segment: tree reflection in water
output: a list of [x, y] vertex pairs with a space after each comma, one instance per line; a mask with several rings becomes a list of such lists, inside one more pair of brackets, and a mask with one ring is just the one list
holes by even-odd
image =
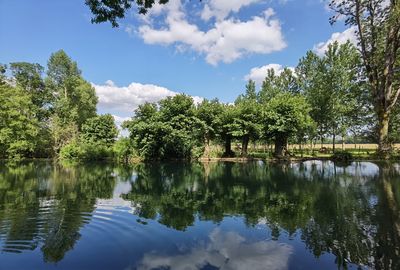
[[[100, 199], [111, 199], [117, 182], [125, 182], [132, 186], [130, 191], [120, 196], [133, 207], [132, 223], [139, 219], [151, 219], [176, 230], [187, 231], [190, 226], [196, 227], [198, 222], [209, 221], [220, 223], [228, 216], [241, 216], [249, 227], [265, 224], [274, 239], [278, 239], [283, 233], [292, 238], [299, 234], [307, 249], [317, 257], [327, 253], [335, 254], [337, 267], [344, 268], [350, 263], [385, 269], [400, 269], [399, 257], [400, 237], [400, 174], [398, 164], [357, 162], [350, 164], [336, 164], [329, 162], [311, 161], [297, 164], [276, 164], [259, 162], [243, 163], [196, 163], [138, 164], [130, 167], [107, 164], [91, 164], [75, 166], [60, 165], [47, 162], [32, 162], [14, 165], [2, 165], [0, 171], [0, 246], [3, 252], [19, 252], [41, 248], [45, 262], [57, 262], [62, 260], [67, 252], [79, 241], [84, 225], [89, 223]], [[278, 258], [284, 265], [292, 252], [291, 248], [274, 241], [247, 243], [240, 234], [215, 230], [209, 237], [209, 243], [193, 248], [185, 253], [171, 255], [158, 253], [144, 254], [140, 266], [164, 266], [167, 259], [171, 268], [176, 268], [175, 261], [192, 261], [200, 265], [211, 263], [215, 266], [233, 268], [248, 260], [253, 261], [274, 262], [279, 270], [279, 265], [274, 258]], [[250, 250], [257, 246], [262, 252], [253, 251], [251, 256], [240, 257], [235, 249], [244, 245]], [[223, 252], [214, 239], [220, 239], [223, 245], [230, 247]], [[208, 260], [194, 260], [200, 254]], [[230, 258], [230, 265], [225, 265], [225, 256]]]

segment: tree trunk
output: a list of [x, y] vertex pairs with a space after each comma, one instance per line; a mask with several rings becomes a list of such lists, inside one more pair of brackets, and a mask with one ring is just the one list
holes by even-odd
[[274, 153], [275, 157], [281, 157], [285, 156], [286, 152], [285, 150], [287, 143], [287, 138], [284, 136], [280, 136], [275, 139], [275, 151]]
[[342, 136], [342, 149], [344, 152], [345, 148], [345, 137], [346, 137], [344, 133]]
[[302, 157], [303, 157], [303, 153], [302, 140], [299, 140], [299, 149], [301, 156]]
[[383, 157], [387, 158], [389, 157], [390, 147], [391, 149], [390, 144], [388, 138], [389, 118], [389, 113], [387, 112], [383, 112], [378, 115], [379, 127], [378, 149], [378, 153]]
[[224, 152], [223, 156], [228, 157], [234, 156], [233, 155], [233, 153], [231, 149], [231, 137], [229, 136], [228, 135], [225, 139], [225, 154]]
[[206, 144], [205, 147], [205, 156], [208, 158], [210, 158], [210, 139], [207, 135], [205, 139]]
[[247, 156], [248, 151], [249, 137], [250, 136], [247, 135], [243, 136], [242, 143], [242, 150], [241, 155], [243, 156]]
[[322, 136], [320, 137], [321, 143], [321, 150], [323, 148], [324, 142], [324, 137]]
[[332, 148], [332, 152], [335, 153], [335, 147], [336, 139], [336, 135], [334, 132], [333, 137]]

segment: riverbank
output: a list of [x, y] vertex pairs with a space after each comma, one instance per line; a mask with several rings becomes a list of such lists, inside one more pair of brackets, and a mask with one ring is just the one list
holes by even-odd
[[[314, 155], [306, 154], [302, 156], [298, 155], [292, 155], [279, 158], [273, 157], [271, 153], [253, 152], [245, 157], [240, 156], [232, 157], [223, 157], [217, 156], [203, 157], [191, 160], [173, 159], [167, 159], [161, 161], [168, 162], [191, 161], [193, 162], [197, 161], [202, 162], [236, 162], [241, 163], [255, 161], [278, 162], [301, 162], [313, 160], [326, 161], [351, 162], [354, 161], [370, 161], [374, 162], [387, 161], [400, 161], [400, 153], [396, 152], [388, 159], [380, 158], [373, 152], [364, 152], [356, 154], [350, 151], [341, 152], [339, 150], [337, 156], [332, 154], [315, 152]], [[127, 159], [118, 159], [110, 157], [109, 158], [92, 160], [84, 159], [74, 159], [44, 158], [35, 158], [13, 159], [0, 159], [0, 161], [7, 162], [13, 162], [35, 160], [51, 160], [57, 162], [67, 163], [106, 162], [129, 163], [129, 164], [148, 163], [157, 162], [161, 160], [147, 161], [137, 156], [135, 157], [131, 157]], [[346, 154], [344, 156], [340, 153]]]

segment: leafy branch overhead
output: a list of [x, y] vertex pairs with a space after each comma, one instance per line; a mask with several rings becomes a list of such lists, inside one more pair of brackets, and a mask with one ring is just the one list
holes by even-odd
[[126, 11], [133, 7], [131, 5], [137, 5], [139, 14], [146, 14], [149, 9], [153, 7], [154, 4], [166, 4], [169, 0], [116, 0], [85, 0], [86, 5], [90, 8], [91, 11], [94, 16], [92, 19], [92, 23], [100, 23], [108, 21], [112, 24], [113, 27], [118, 27], [119, 25], [117, 21], [125, 17]]

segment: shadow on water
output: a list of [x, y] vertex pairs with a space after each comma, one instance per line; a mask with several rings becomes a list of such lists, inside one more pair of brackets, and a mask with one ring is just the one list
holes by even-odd
[[289, 240], [299, 238], [306, 250], [316, 258], [329, 254], [334, 255], [336, 267], [345, 268], [352, 264], [381, 269], [400, 269], [400, 168], [399, 164], [359, 162], [348, 164], [337, 164], [327, 161], [308, 161], [303, 163], [281, 164], [270, 164], [261, 162], [241, 163], [198, 163], [138, 164], [124, 167], [111, 164], [60, 165], [47, 162], [30, 162], [0, 166], [0, 247], [3, 253], [20, 253], [40, 249], [45, 262], [60, 262], [71, 249], [81, 240], [84, 226], [92, 222], [96, 210], [103, 202], [112, 203], [111, 207], [128, 206], [132, 220], [127, 222], [140, 222], [147, 227], [150, 220], [174, 230], [186, 232], [204, 222], [211, 221], [218, 225], [229, 217], [240, 217], [248, 229], [262, 225], [269, 229], [273, 241], [258, 241], [250, 243], [239, 233], [222, 231], [218, 227], [212, 230], [206, 241], [192, 248], [186, 253], [165, 254], [160, 252], [143, 253], [136, 267], [146, 269], [165, 267], [173, 269], [185, 263], [200, 265], [204, 268], [244, 269], [255, 263], [263, 265], [275, 265], [275, 269], [283, 269], [288, 266], [290, 254], [295, 253], [289, 245], [277, 243], [286, 234]]

